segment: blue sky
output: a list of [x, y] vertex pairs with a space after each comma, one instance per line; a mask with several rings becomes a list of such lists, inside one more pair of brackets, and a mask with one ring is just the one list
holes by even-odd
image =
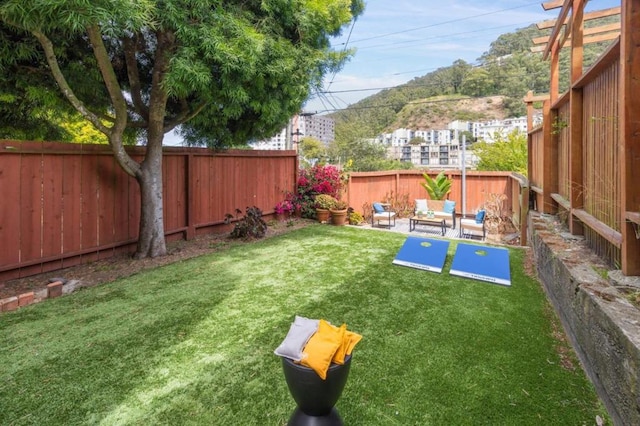
[[[331, 41], [334, 48], [340, 50], [346, 47], [356, 48], [356, 55], [336, 74], [326, 76], [323, 96], [313, 96], [304, 107], [305, 111], [321, 113], [343, 108], [378, 91], [361, 89], [376, 89], [396, 86], [426, 74], [438, 68], [449, 66], [459, 58], [473, 64], [485, 52], [489, 50], [491, 44], [499, 35], [543, 21], [557, 18], [560, 9], [545, 11], [541, 5], [542, 1], [520, 0], [448, 0], [444, 1], [422, 0], [367, 0], [364, 14], [358, 18], [352, 28], [345, 28], [343, 35]], [[604, 9], [620, 5], [620, 0], [590, 0], [586, 7], [586, 11]]]

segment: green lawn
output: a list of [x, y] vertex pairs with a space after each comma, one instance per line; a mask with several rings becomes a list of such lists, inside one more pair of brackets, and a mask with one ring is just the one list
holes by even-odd
[[0, 316], [0, 425], [113, 424], [284, 425], [295, 406], [282, 375], [281, 360], [272, 353], [286, 334], [295, 315], [325, 319], [364, 336], [355, 349], [349, 379], [337, 407], [346, 425], [573, 425], [594, 424], [597, 414], [610, 420], [579, 366], [573, 372], [561, 366], [553, 333], [555, 319], [538, 282], [523, 273], [524, 250], [510, 250], [512, 287], [505, 287], [448, 275], [456, 242], [452, 242], [443, 274], [391, 265], [406, 235], [317, 224], [276, 237], [171, 265]]

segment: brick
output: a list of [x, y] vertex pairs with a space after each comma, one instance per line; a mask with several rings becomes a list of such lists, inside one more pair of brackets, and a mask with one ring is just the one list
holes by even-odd
[[58, 282], [51, 283], [47, 285], [48, 297], [49, 298], [55, 298], [61, 296], [62, 294], [63, 285], [61, 281], [56, 281]]
[[18, 309], [19, 306], [18, 297], [14, 296], [13, 297], [5, 298], [0, 300], [0, 310], [3, 312], [13, 311]]
[[34, 303], [34, 299], [35, 293], [33, 292], [27, 292], [29, 293], [24, 293], [19, 295], [18, 297], [19, 305], [20, 307], [29, 305], [33, 303]]

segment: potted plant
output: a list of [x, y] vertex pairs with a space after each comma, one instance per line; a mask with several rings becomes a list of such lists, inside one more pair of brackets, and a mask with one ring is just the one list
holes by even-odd
[[277, 203], [274, 209], [277, 217], [279, 221], [285, 220], [291, 216], [295, 209], [293, 204], [290, 200], [286, 199], [278, 203]]
[[330, 210], [331, 218], [334, 225], [340, 226], [345, 224], [347, 219], [347, 208], [348, 206], [346, 202], [342, 200], [336, 200], [333, 207]]
[[421, 186], [423, 186], [432, 200], [444, 200], [445, 198], [451, 191], [452, 180], [446, 177], [443, 170], [435, 178], [431, 178], [427, 173], [423, 173], [423, 177], [426, 181], [421, 183]]
[[324, 223], [328, 222], [330, 215], [330, 210], [334, 207], [337, 200], [330, 195], [326, 194], [318, 194], [315, 198], [315, 205], [317, 217], [319, 222]]

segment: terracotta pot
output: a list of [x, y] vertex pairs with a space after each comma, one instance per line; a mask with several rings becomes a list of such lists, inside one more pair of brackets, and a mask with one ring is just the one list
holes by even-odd
[[322, 223], [328, 223], [330, 216], [330, 211], [327, 209], [323, 209], [317, 208], [316, 210], [316, 214], [319, 222]]
[[332, 221], [333, 225], [341, 226], [346, 224], [347, 218], [347, 209], [343, 209], [345, 210], [330, 210], [331, 216]]

